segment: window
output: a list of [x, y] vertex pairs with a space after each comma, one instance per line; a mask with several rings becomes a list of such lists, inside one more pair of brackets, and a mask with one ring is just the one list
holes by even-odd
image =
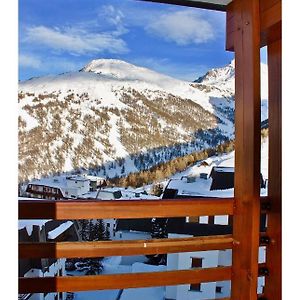
[[[203, 258], [198, 258], [192, 257], [191, 267], [194, 268], [202, 268], [202, 264]], [[190, 291], [196, 291], [200, 292], [201, 290], [201, 283], [197, 283], [195, 284], [191, 284], [190, 287]]]
[[222, 288], [224, 287], [218, 286], [216, 286], [216, 293], [222, 293]]
[[191, 284], [190, 287], [190, 291], [201, 292], [201, 283], [196, 283], [198, 284]]
[[199, 223], [199, 217], [189, 217], [189, 218], [188, 222], [191, 223]]
[[202, 268], [202, 264], [203, 258], [198, 258], [192, 257], [192, 263], [191, 267], [194, 268]]
[[214, 225], [215, 220], [215, 216], [209, 216], [208, 219], [208, 224], [210, 225]]

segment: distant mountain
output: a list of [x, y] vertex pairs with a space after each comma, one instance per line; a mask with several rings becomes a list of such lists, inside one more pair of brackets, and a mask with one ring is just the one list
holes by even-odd
[[[206, 85], [212, 86], [216, 86], [219, 88], [226, 89], [234, 92], [235, 78], [235, 60], [232, 60], [230, 64], [224, 67], [211, 69], [205, 75], [198, 78], [194, 83], [200, 83]], [[268, 79], [267, 74], [268, 70], [267, 65], [262, 63], [261, 66], [261, 96], [263, 100], [267, 99], [268, 95]]]
[[234, 67], [233, 63], [223, 68], [213, 69], [200, 79], [193, 83], [183, 81], [119, 60], [99, 59], [92, 61], [80, 71], [51, 76], [36, 78], [19, 83], [19, 177], [20, 181], [61, 172], [68, 172], [81, 169], [90, 169], [96, 174], [113, 177], [148, 168], [158, 163], [208, 147], [214, 146], [221, 142], [234, 137]]

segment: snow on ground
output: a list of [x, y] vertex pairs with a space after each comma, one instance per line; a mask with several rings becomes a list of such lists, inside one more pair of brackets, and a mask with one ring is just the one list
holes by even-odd
[[[119, 293], [122, 293], [120, 300], [164, 300], [165, 288], [163, 287], [155, 287], [153, 288], [127, 289], [122, 291], [118, 290], [99, 291], [77, 292], [74, 293], [74, 300], [116, 300]], [[105, 258], [102, 262], [104, 268], [102, 274], [116, 274], [127, 273], [150, 272], [157, 272], [166, 270], [166, 266], [153, 266], [142, 263], [135, 262], [131, 265], [121, 265], [122, 259], [119, 255], [115, 257], [111, 257]], [[75, 272], [69, 272], [71, 275], [76, 276], [83, 274], [75, 270]]]
[[[29, 236], [31, 235], [33, 230], [33, 226], [39, 226], [40, 230], [49, 220], [45, 220], [42, 219], [38, 220], [19, 220], [18, 223], [18, 229], [20, 230], [24, 228], [26, 228], [26, 230]], [[32, 200], [31, 198], [30, 200]]]
[[184, 99], [188, 98], [200, 105], [205, 109], [213, 113], [213, 108], [209, 101], [209, 96], [204, 92], [190, 86], [190, 82], [182, 81], [156, 72], [145, 68], [140, 67], [118, 60], [101, 59], [93, 61], [79, 72], [74, 72], [66, 73], [55, 76], [48, 76], [36, 78], [19, 83], [19, 91], [26, 92], [35, 92], [35, 94], [44, 94], [44, 92], [61, 91], [61, 95], [64, 96], [72, 92], [76, 94], [88, 93], [90, 99], [97, 99], [101, 100], [101, 106], [106, 107], [118, 107], [119, 109], [128, 107], [124, 103], [119, 100], [114, 91], [124, 88], [132, 88], [142, 92], [149, 90], [166, 92], [183, 98]]
[[[124, 290], [120, 299], [121, 300], [164, 300], [165, 292], [165, 287], [150, 287], [150, 288], [128, 289]], [[132, 266], [132, 272], [134, 273], [145, 272], [155, 272], [166, 271], [166, 266], [154, 266], [141, 263], [134, 263]]]
[[267, 137], [263, 142], [262, 144], [261, 151], [261, 172], [264, 178], [264, 179], [268, 179], [268, 154], [269, 142]]
[[[117, 240], [146, 240], [151, 239], [151, 234], [146, 232], [132, 231], [117, 231], [115, 237], [112, 239]], [[143, 255], [138, 255], [134, 256], [122, 256], [121, 260], [121, 264], [124, 265], [131, 265], [136, 262], [140, 262], [143, 263], [147, 261], [146, 257]]]
[[39, 125], [38, 121], [27, 112], [25, 110], [21, 109], [19, 109], [19, 115], [26, 123], [26, 130], [29, 131], [34, 128], [38, 126]]
[[[214, 197], [234, 197], [234, 189], [220, 190], [216, 190], [210, 191], [210, 187], [213, 179], [209, 177], [213, 167], [219, 167], [234, 168], [235, 158], [235, 153], [233, 150], [231, 153], [225, 154], [210, 157], [209, 161], [205, 160], [211, 165], [207, 166], [201, 165], [201, 162], [198, 162], [184, 171], [174, 174], [165, 186], [170, 189], [178, 189], [178, 194], [182, 195]], [[261, 172], [264, 179], [268, 179], [268, 137], [262, 141], [261, 150]], [[203, 179], [198, 176], [202, 173], [208, 174], [209, 179]], [[267, 195], [267, 189], [261, 189], [261, 196]], [[188, 180], [189, 177], [195, 177], [194, 181], [190, 182]]]
[[[119, 293], [119, 290], [104, 290], [102, 291], [92, 291], [80, 292], [76, 292], [74, 295], [74, 300], [116, 300]], [[134, 300], [136, 299], [132, 299], [130, 300]]]
[[119, 117], [112, 113], [109, 113], [110, 119], [108, 123], [111, 127], [109, 138], [110, 144], [114, 146], [116, 152], [116, 156], [119, 157], [124, 157], [128, 156], [128, 153], [123, 145], [120, 140], [120, 134], [119, 132], [117, 123], [119, 119]]

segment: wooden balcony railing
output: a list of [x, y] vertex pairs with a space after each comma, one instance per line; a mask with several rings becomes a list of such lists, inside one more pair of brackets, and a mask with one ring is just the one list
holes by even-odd
[[[29, 200], [19, 201], [19, 219], [53, 219], [60, 220], [75, 219], [112, 218], [121, 219], [130, 218], [177, 217], [211, 215], [233, 215], [233, 198], [219, 199], [207, 198], [205, 199], [160, 200], [118, 201], [72, 200], [59, 200], [55, 201], [45, 200]], [[204, 237], [123, 241], [72, 242], [42, 243], [19, 243], [19, 258], [64, 258], [138, 255], [189, 252], [210, 250], [231, 249], [234, 243], [232, 235], [221, 235]], [[77, 291], [111, 289], [118, 289], [187, 284], [203, 282], [231, 280], [231, 267], [216, 267], [218, 268], [196, 269], [145, 273], [84, 276], [46, 277], [38, 278], [19, 278], [19, 293], [31, 293]]]

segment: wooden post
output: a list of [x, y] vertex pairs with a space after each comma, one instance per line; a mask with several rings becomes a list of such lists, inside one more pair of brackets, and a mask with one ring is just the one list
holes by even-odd
[[233, 251], [232, 299], [237, 300], [253, 300], [257, 298], [258, 255], [259, 239], [260, 205], [260, 92], [260, 18], [259, 1], [255, 0], [234, 0], [233, 4], [234, 22], [235, 80], [235, 133], [236, 137], [235, 154], [235, 203], [233, 221], [233, 237], [236, 242]]
[[281, 282], [282, 284], [281, 248], [281, 224], [282, 174], [282, 127], [281, 129], [282, 122], [281, 109], [282, 105], [281, 82], [282, 84], [281, 69], [282, 56], [281, 39], [267, 46], [268, 48], [268, 62], [269, 84], [269, 176], [268, 193], [271, 205], [271, 209], [268, 215], [268, 222], [267, 235], [270, 237], [271, 241], [267, 248], [267, 266], [269, 269], [269, 275], [266, 279], [266, 284], [264, 292], [266, 298], [276, 300], [281, 299], [282, 288]]

